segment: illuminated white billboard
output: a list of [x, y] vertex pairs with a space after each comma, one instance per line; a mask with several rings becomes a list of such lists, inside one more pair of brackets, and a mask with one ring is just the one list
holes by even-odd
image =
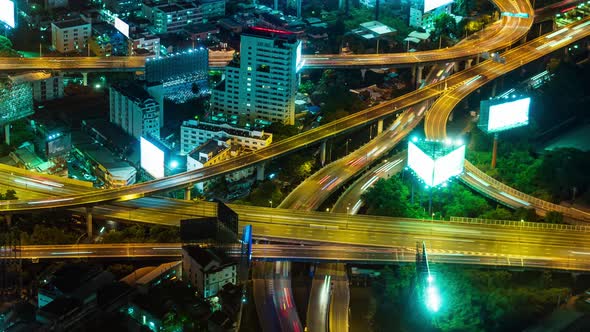
[[12, 28], [15, 28], [15, 6], [13, 1], [9, 0], [0, 0], [0, 20]]
[[115, 28], [128, 38], [129, 38], [129, 25], [120, 19], [116, 17], [115, 16], [114, 24]]
[[[462, 173], [464, 168], [465, 144], [456, 145], [446, 144], [439, 142], [427, 142], [427, 144], [420, 144], [420, 146], [410, 141], [408, 148], [408, 165], [414, 172], [427, 186], [432, 187], [438, 186], [446, 181], [450, 178], [458, 175]], [[426, 153], [422, 148], [427, 149]]]
[[529, 113], [531, 98], [524, 98], [521, 99], [499, 104], [491, 105], [489, 107], [489, 115], [487, 125], [487, 132], [497, 132], [509, 129], [528, 125], [529, 121]]
[[450, 178], [458, 175], [462, 173], [464, 168], [465, 152], [465, 145], [461, 145], [451, 152], [445, 155], [434, 161], [434, 175], [432, 184], [429, 186], [437, 186], [448, 180]]
[[433, 181], [434, 166], [434, 162], [432, 158], [431, 158], [412, 142], [410, 142], [408, 148], [408, 152], [407, 163], [408, 167], [414, 171], [418, 177], [422, 179], [426, 184], [430, 186]]
[[149, 141], [142, 137], [140, 139], [140, 163], [142, 168], [151, 175], [156, 178], [160, 178], [164, 177], [164, 161], [165, 159], [164, 152]]
[[424, 13], [428, 12], [439, 7], [449, 4], [453, 2], [453, 0], [424, 0]]

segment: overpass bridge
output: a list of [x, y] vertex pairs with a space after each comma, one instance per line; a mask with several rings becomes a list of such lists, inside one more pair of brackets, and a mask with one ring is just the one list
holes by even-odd
[[[263, 261], [323, 262], [354, 263], [358, 264], [371, 263], [395, 264], [415, 262], [415, 247], [365, 247], [346, 245], [322, 244], [315, 243], [311, 244], [253, 244], [252, 260]], [[129, 259], [146, 258], [179, 259], [181, 255], [181, 243], [156, 243], [148, 244], [128, 243], [126, 244], [87, 244], [65, 245], [39, 245], [21, 246], [12, 258], [17, 258], [38, 260], [53, 259]], [[450, 250], [429, 248], [429, 262], [437, 264], [461, 264], [516, 269], [540, 268], [573, 271], [590, 271], [590, 259], [578, 259], [580, 252], [572, 251], [572, 255], [565, 257], [531, 256], [524, 254], [505, 255], [477, 250], [473, 251]], [[238, 257], [240, 249], [237, 245], [229, 249], [230, 255]]]

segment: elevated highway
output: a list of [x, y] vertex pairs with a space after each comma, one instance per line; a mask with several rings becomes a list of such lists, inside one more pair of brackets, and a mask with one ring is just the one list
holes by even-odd
[[[528, 1], [496, 0], [494, 2], [500, 12], [520, 13], [527, 14], [529, 18], [520, 18], [508, 16], [502, 17], [500, 21], [492, 26], [497, 32], [496, 37], [485, 40], [473, 40], [460, 46], [436, 50], [407, 53], [380, 54], [370, 55], [313, 55], [304, 57], [306, 68], [375, 68], [409, 66], [416, 64], [426, 65], [442, 62], [456, 61], [468, 58], [474, 58], [483, 52], [502, 49], [514, 44], [527, 33], [533, 22], [533, 11]], [[128, 57], [53, 57], [31, 58], [0, 58], [0, 70], [9, 71], [38, 70], [85, 71], [144, 71], [146, 57], [130, 56]], [[210, 52], [210, 67], [216, 68], [224, 67], [232, 58], [234, 54], [221, 52]]]

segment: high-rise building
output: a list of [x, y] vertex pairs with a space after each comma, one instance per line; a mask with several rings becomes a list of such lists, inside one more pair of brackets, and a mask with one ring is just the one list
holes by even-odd
[[85, 50], [87, 47], [88, 40], [91, 34], [91, 24], [79, 18], [58, 22], [54, 22], [51, 24], [52, 32], [52, 47], [60, 53], [68, 53], [77, 51], [79, 52]]
[[179, 32], [183, 30], [184, 26], [196, 23], [206, 23], [210, 18], [223, 17], [225, 14], [225, 0], [178, 1], [174, 2], [158, 0], [151, 0], [143, 3], [142, 11], [144, 16], [152, 22], [155, 33], [162, 33]]
[[115, 84], [109, 88], [110, 98], [110, 122], [116, 124], [126, 132], [138, 139], [149, 134], [155, 137], [159, 137], [160, 133], [161, 121], [163, 114], [163, 106], [158, 103], [155, 99], [151, 97], [143, 87], [134, 82], [124, 82], [119, 84]]
[[272, 122], [281, 122], [287, 124], [294, 124], [295, 100], [298, 84], [297, 73], [303, 64], [301, 53], [301, 43], [292, 32], [255, 27], [241, 34], [240, 59], [229, 64], [225, 70], [225, 79], [212, 91], [211, 104], [211, 110], [213, 114], [223, 113], [228, 117], [236, 115], [252, 123], [262, 120]]

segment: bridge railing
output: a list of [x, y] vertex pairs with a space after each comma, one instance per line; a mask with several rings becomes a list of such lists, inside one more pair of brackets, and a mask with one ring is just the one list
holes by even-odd
[[560, 212], [565, 215], [585, 219], [590, 219], [590, 214], [585, 212], [549, 202], [524, 193], [513, 188], [495, 179], [479, 169], [465, 159], [465, 169], [478, 177], [482, 180], [489, 183], [493, 187], [513, 196], [518, 199], [525, 201], [537, 208], [547, 211], [553, 211]]
[[473, 224], [490, 225], [498, 225], [511, 227], [518, 228], [523, 228], [537, 230], [541, 229], [546, 230], [558, 230], [571, 231], [590, 232], [590, 226], [579, 225], [559, 224], [554, 224], [522, 221], [504, 220], [485, 219], [479, 218], [455, 217], [450, 217], [450, 222], [461, 223]]

